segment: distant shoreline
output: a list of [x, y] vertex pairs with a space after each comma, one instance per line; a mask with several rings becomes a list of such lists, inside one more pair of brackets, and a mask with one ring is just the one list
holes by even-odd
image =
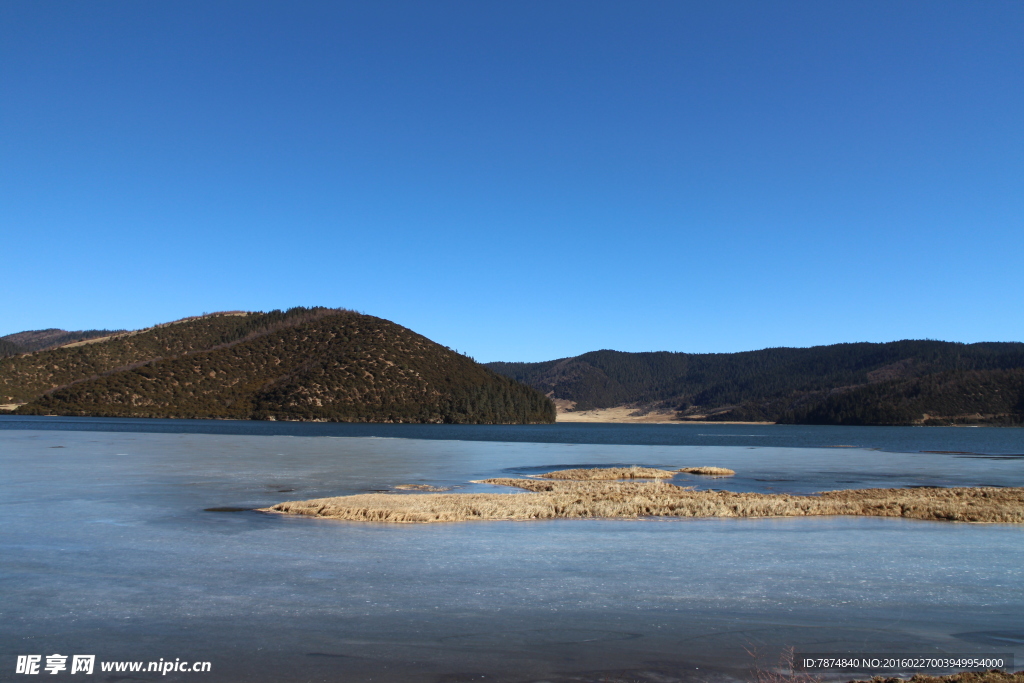
[[777, 423], [771, 422], [713, 421], [678, 418], [675, 413], [657, 413], [653, 412], [645, 415], [632, 415], [637, 409], [629, 407], [614, 407], [599, 409], [565, 412], [558, 410], [556, 417], [556, 423], [616, 423], [639, 424], [720, 424], [745, 425], [772, 425]]

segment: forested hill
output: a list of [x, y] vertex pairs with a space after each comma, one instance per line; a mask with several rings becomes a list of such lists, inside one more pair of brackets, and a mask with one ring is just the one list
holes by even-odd
[[[731, 354], [641, 353], [598, 351], [575, 357], [537, 363], [488, 363], [490, 369], [530, 385], [556, 399], [562, 399], [577, 410], [632, 405], [641, 410], [674, 410], [683, 418], [717, 420], [756, 420], [845, 424], [908, 424], [956, 422], [1020, 423], [1024, 418], [1024, 398], [1013, 370], [1024, 368], [1024, 343], [960, 343], [908, 340], [881, 344], [861, 343], [803, 348], [777, 348]], [[904, 394], [920, 389], [928, 396], [910, 401]], [[900, 410], [889, 410], [898, 402]]]
[[16, 410], [21, 414], [202, 418], [266, 419], [381, 422], [512, 423], [550, 422], [555, 418], [552, 403], [536, 390], [493, 372], [462, 355], [389, 321], [345, 310], [318, 308], [283, 311], [210, 315], [85, 343], [0, 359], [0, 403], [27, 403]]

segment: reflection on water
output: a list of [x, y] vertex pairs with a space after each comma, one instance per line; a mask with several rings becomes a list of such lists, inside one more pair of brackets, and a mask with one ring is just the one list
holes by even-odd
[[[786, 645], [807, 651], [1007, 652], [1024, 655], [1024, 529], [1018, 526], [949, 524], [879, 518], [650, 520], [567, 520], [419, 525], [365, 524], [204, 510], [260, 507], [284, 500], [386, 489], [396, 484], [464, 485], [471, 479], [585, 465], [632, 464], [667, 467], [711, 465], [733, 468], [738, 476], [693, 483], [734, 490], [806, 492], [830, 488], [961, 484], [1024, 485], [1024, 460], [962, 458], [955, 454], [785, 447], [627, 445], [349, 438], [3, 429], [0, 433], [2, 617], [0, 621], [0, 678], [11, 674], [16, 654], [95, 653], [100, 660], [186, 658], [214, 662], [206, 681], [718, 681], [737, 675], [752, 662], [748, 649], [772, 658]], [[838, 444], [851, 444], [860, 432], [853, 428], [828, 435]], [[957, 446], [913, 449], [999, 452], [992, 448]], [[1019, 430], [961, 430], [1023, 435]], [[196, 680], [169, 673], [163, 680]]]

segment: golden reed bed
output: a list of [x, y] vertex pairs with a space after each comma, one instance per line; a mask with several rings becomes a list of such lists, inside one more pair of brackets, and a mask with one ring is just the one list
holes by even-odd
[[261, 511], [344, 520], [403, 523], [421, 523], [478, 520], [521, 520], [567, 518], [635, 518], [649, 516], [692, 517], [775, 517], [853, 515], [968, 522], [1024, 523], [1024, 488], [874, 489], [833, 491], [807, 496], [693, 490], [661, 481], [569, 480], [550, 476], [543, 479], [496, 478], [478, 482], [524, 489], [529, 493], [366, 494], [280, 503]]

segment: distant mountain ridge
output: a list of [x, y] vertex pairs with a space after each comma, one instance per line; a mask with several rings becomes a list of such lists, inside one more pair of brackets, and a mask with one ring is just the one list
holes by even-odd
[[17, 413], [127, 417], [219, 418], [381, 422], [524, 423], [554, 421], [554, 408], [541, 393], [489, 370], [474, 361], [390, 321], [341, 309], [296, 308], [268, 313], [231, 312], [186, 319], [136, 332], [118, 333], [101, 340], [0, 359], [0, 403], [23, 403]]
[[906, 340], [881, 344], [860, 343], [802, 348], [776, 348], [729, 354], [695, 354], [664, 352], [634, 353], [601, 350], [574, 357], [536, 363], [487, 363], [490, 369], [530, 385], [578, 411], [627, 405], [642, 411], [673, 411], [682, 419], [765, 421], [829, 424], [939, 424], [975, 423], [1016, 424], [1024, 422], [1024, 386], [1020, 386], [1020, 370], [1024, 368], [1024, 343], [1008, 342], [965, 344], [927, 340]]
[[0, 337], [0, 357], [15, 355], [52, 348], [80, 341], [103, 337], [122, 332], [125, 330], [90, 330], [70, 331], [54, 328], [26, 331], [7, 335]]

